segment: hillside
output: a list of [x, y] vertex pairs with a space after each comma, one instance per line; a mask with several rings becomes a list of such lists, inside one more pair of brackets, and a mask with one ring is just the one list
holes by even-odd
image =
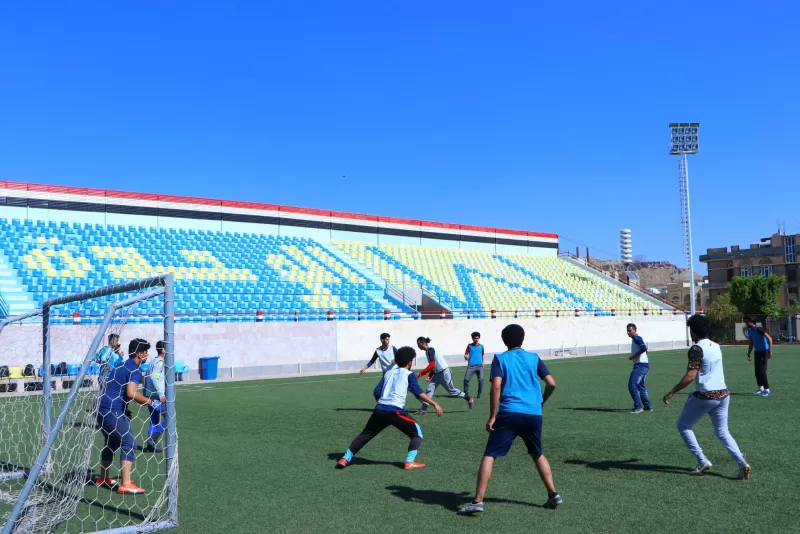
[[[592, 259], [592, 264], [602, 267], [605, 270], [616, 272], [627, 270], [632, 270], [638, 274], [640, 280], [639, 285], [643, 288], [665, 288], [670, 282], [688, 281], [688, 270], [680, 268], [669, 262], [665, 261], [653, 261], [635, 262], [631, 263], [629, 267], [624, 267], [621, 261], [615, 260], [608, 260]], [[702, 281], [704, 275], [695, 273], [695, 281]]]

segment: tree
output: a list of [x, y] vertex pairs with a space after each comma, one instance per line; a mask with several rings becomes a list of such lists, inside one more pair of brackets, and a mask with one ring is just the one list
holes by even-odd
[[736, 323], [741, 321], [741, 314], [737, 307], [732, 304], [730, 295], [727, 293], [718, 297], [715, 302], [706, 308], [705, 313], [711, 320], [712, 324], [711, 339], [719, 342], [735, 340], [735, 327]]
[[783, 276], [770, 275], [769, 277], [734, 277], [728, 285], [731, 303], [744, 315], [751, 315], [759, 317], [775, 316], [781, 314], [781, 309], [779, 305], [779, 299], [785, 280]]

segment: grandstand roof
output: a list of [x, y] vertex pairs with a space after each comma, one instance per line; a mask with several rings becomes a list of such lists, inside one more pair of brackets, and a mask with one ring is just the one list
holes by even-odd
[[304, 208], [249, 202], [208, 199], [204, 198], [37, 184], [7, 181], [0, 181], [0, 204], [80, 211], [100, 211], [188, 218], [215, 219], [324, 228], [336, 230], [422, 236], [427, 238], [458, 239], [473, 241], [490, 241], [510, 244], [556, 248], [558, 244], [558, 234], [455, 224]]

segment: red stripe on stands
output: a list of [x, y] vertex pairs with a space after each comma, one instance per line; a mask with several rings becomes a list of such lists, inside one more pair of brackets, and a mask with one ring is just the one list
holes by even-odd
[[150, 201], [155, 202], [168, 202], [191, 205], [213, 206], [266, 211], [275, 211], [358, 221], [416, 226], [427, 229], [480, 232], [488, 234], [558, 239], [558, 234], [465, 225], [370, 215], [277, 205], [249, 202], [216, 200], [206, 198], [131, 192], [64, 186], [56, 186], [8, 181], [0, 181], [0, 187], [16, 191], [45, 192], [85, 196], [102, 197], [106, 199], [106, 203], [112, 203], [113, 199]]

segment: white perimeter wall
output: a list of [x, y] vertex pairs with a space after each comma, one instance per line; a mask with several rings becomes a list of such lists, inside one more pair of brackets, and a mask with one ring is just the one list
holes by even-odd
[[[195, 378], [201, 356], [220, 356], [221, 378], [323, 373], [358, 369], [368, 360], [377, 346], [381, 332], [390, 332], [394, 346], [416, 346], [416, 337], [430, 337], [432, 346], [454, 364], [463, 364], [463, 353], [473, 331], [480, 331], [487, 354], [504, 351], [500, 335], [503, 327], [513, 322], [521, 324], [526, 330], [525, 348], [538, 352], [543, 358], [576, 355], [628, 352], [631, 345], [624, 327], [633, 320], [652, 350], [686, 347], [685, 319], [681, 316], [651, 316], [647, 317], [614, 317], [448, 320], [291, 323], [262, 323], [176, 324], [176, 360], [186, 362], [192, 370], [191, 377]], [[0, 341], [4, 348], [0, 365], [23, 366], [28, 363], [41, 364], [41, 326], [7, 326], [0, 335]], [[83, 357], [97, 331], [97, 326], [53, 326], [51, 343], [53, 362], [77, 362]], [[155, 345], [162, 332], [160, 325], [131, 325], [122, 330], [123, 349], [133, 337], [143, 337]], [[420, 357], [415, 367], [425, 366]]]

